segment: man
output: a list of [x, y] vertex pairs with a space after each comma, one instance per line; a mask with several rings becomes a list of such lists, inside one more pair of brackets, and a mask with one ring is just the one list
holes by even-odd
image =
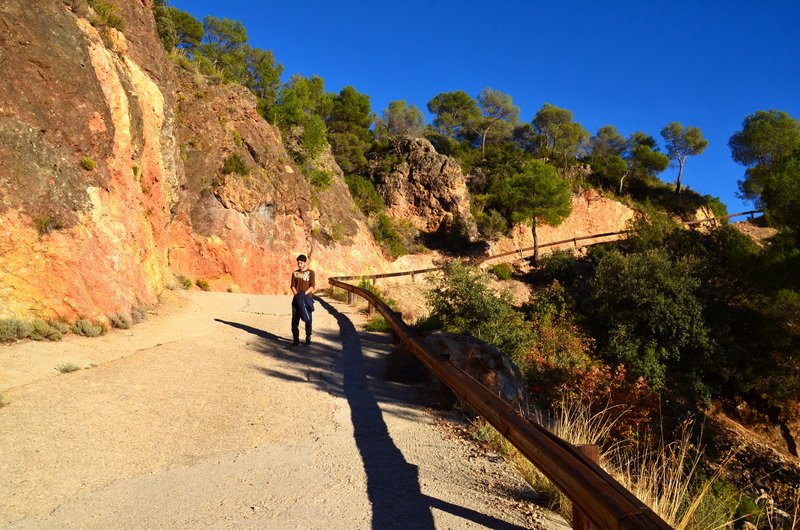
[[313, 297], [315, 290], [315, 276], [314, 271], [308, 269], [308, 261], [306, 255], [302, 254], [296, 258], [298, 269], [293, 272], [290, 285], [293, 297], [292, 302], [292, 318], [291, 327], [293, 338], [293, 346], [299, 345], [299, 321], [302, 319], [305, 323], [305, 345], [311, 344]]

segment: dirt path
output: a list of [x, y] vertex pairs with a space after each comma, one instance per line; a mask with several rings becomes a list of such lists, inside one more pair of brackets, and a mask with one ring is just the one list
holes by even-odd
[[[430, 398], [425, 387], [387, 383], [381, 376], [388, 348], [386, 336], [355, 331], [362, 317], [346, 305], [322, 300], [315, 314], [315, 343], [308, 347], [288, 348], [288, 297], [196, 292], [173, 294], [146, 323], [92, 340], [71, 336], [59, 343], [25, 343], [0, 347], [0, 391], [6, 404], [0, 410], [0, 526], [12, 528], [326, 528], [337, 529], [528, 528], [555, 524], [529, 502], [533, 492], [498, 458], [482, 454], [437, 426], [438, 416], [429, 412]], [[55, 367], [68, 362], [86, 369], [60, 375]]]

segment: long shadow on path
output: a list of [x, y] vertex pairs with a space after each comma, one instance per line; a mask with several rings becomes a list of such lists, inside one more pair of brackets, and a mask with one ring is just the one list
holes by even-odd
[[352, 322], [323, 299], [319, 304], [337, 320], [343, 345], [340, 363], [343, 376], [343, 391], [350, 407], [355, 440], [362, 459], [367, 478], [367, 491], [373, 510], [372, 526], [375, 530], [392, 528], [415, 529], [435, 529], [431, 508], [437, 508], [490, 528], [513, 530], [518, 530], [522, 527], [423, 494], [420, 487], [418, 467], [406, 461], [402, 453], [392, 440], [378, 403], [368, 384], [360, 338]]
[[[318, 304], [336, 319], [342, 344], [341, 355], [335, 367], [341, 371], [341, 383], [329, 381], [328, 389], [342, 394], [347, 400], [351, 413], [355, 441], [363, 463], [367, 481], [367, 492], [372, 508], [372, 529], [377, 530], [395, 529], [414, 530], [436, 529], [431, 508], [447, 512], [484, 527], [503, 530], [524, 530], [519, 526], [496, 518], [422, 493], [417, 466], [409, 463], [392, 439], [375, 395], [369, 386], [360, 337], [352, 322], [328, 302], [318, 298]], [[275, 355], [275, 346], [285, 345], [287, 340], [270, 333], [242, 323], [214, 319], [219, 322], [245, 331], [261, 338], [272, 346], [262, 349], [265, 354]], [[292, 352], [287, 359], [306, 368], [322, 369], [326, 358], [308, 354], [311, 350], [301, 349]], [[281, 357], [286, 359], [286, 350], [282, 350]]]

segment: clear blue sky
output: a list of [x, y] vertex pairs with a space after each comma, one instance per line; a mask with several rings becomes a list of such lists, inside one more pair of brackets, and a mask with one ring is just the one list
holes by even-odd
[[[283, 81], [295, 74], [322, 76], [330, 93], [349, 85], [370, 96], [374, 113], [380, 115], [390, 101], [402, 99], [427, 113], [426, 103], [442, 91], [464, 90], [475, 97], [486, 86], [508, 93], [521, 109], [521, 118], [529, 122], [545, 101], [572, 111], [575, 119], [593, 134], [603, 125], [614, 125], [624, 136], [641, 129], [663, 143], [659, 130], [671, 120], [700, 128], [710, 144], [703, 154], [688, 160], [682, 181], [698, 192], [720, 197], [732, 214], [752, 207], [736, 198], [737, 182], [745, 169], [731, 160], [727, 139], [742, 127], [742, 119], [758, 110], [778, 109], [800, 119], [800, 0], [558, 1], [407, 0], [400, 2], [309, 1], [256, 3], [242, 0], [170, 0], [170, 4], [201, 19], [207, 15], [238, 20], [246, 26], [251, 46], [271, 50], [284, 68]], [[666, 181], [674, 180], [678, 170], [671, 168], [660, 176]]]

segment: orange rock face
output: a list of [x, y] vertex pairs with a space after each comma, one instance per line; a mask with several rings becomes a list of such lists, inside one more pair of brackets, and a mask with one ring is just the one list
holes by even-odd
[[[329, 190], [313, 190], [282, 147], [280, 134], [257, 115], [254, 98], [246, 90], [229, 86], [197, 86], [165, 59], [148, 5], [133, 0], [117, 3], [127, 23], [124, 33], [91, 27], [85, 14], [59, 2], [37, 1], [3, 3], [0, 39], [10, 60], [2, 63], [4, 81], [0, 90], [0, 317], [86, 319], [105, 320], [109, 315], [156, 303], [161, 290], [176, 284], [176, 275], [207, 282], [212, 289], [268, 293], [288, 292], [288, 279], [298, 252], [309, 254], [322, 285], [329, 275], [384, 269], [386, 264], [338, 174]], [[247, 162], [248, 175], [222, 174], [223, 159], [235, 153]]]
[[[625, 230], [629, 221], [634, 218], [634, 211], [623, 204], [604, 197], [594, 190], [588, 190], [580, 195], [572, 197], [572, 214], [557, 227], [541, 225], [537, 228], [540, 244], [579, 237]], [[511, 237], [502, 239], [491, 244], [489, 254], [492, 255], [534, 246], [530, 225], [516, 225], [512, 230]], [[564, 249], [575, 248], [574, 242], [542, 249], [542, 253], [547, 253], [557, 249]], [[603, 242], [615, 240], [616, 236], [594, 239], [593, 242]]]

